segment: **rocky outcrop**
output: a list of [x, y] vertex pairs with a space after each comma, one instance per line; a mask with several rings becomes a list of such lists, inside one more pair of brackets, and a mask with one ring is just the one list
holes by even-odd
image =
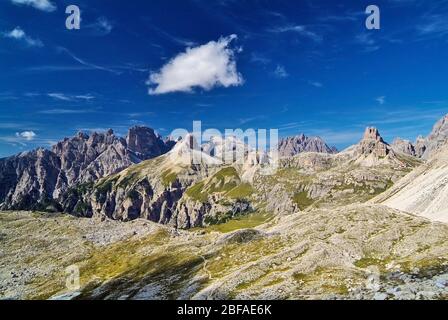
[[438, 150], [448, 142], [448, 114], [442, 118], [435, 124], [431, 133], [425, 138], [422, 136], [418, 136], [414, 144], [413, 144], [407, 140], [397, 138], [392, 145], [393, 149], [400, 152], [420, 158], [427, 160], [434, 154], [438, 152]]
[[389, 154], [393, 152], [389, 145], [384, 141], [379, 132], [377, 128], [372, 127], [368, 127], [365, 131], [364, 135], [357, 147], [357, 155], [373, 155], [380, 158], [384, 158]]
[[404, 140], [400, 138], [396, 138], [392, 144], [391, 146], [395, 151], [403, 153], [408, 155], [415, 156], [416, 156], [416, 151], [414, 145], [408, 140]]
[[58, 199], [70, 187], [79, 183], [84, 183], [97, 180], [102, 177], [115, 173], [135, 163], [136, 159], [133, 159], [127, 148], [125, 140], [114, 135], [114, 131], [110, 130], [105, 133], [98, 133], [94, 132], [90, 136], [82, 132], [78, 133], [74, 138], [67, 138], [53, 146], [52, 151], [60, 160], [60, 165], [58, 177], [53, 196]]
[[432, 131], [429, 136], [425, 140], [425, 150], [422, 156], [425, 159], [429, 159], [432, 155], [438, 151], [441, 146], [445, 145], [448, 140], [448, 114], [447, 114], [435, 124]]
[[150, 159], [161, 155], [171, 150], [171, 148], [175, 145], [175, 141], [169, 140], [163, 141], [159, 135], [156, 135], [153, 129], [146, 127], [140, 127], [136, 126], [129, 129], [126, 139], [127, 148], [139, 159], [144, 160]]
[[419, 158], [421, 158], [426, 151], [427, 147], [426, 144], [426, 140], [424, 137], [420, 136], [418, 136], [414, 145], [415, 153], [415, 155]]
[[188, 197], [185, 197], [177, 204], [175, 212], [172, 218], [171, 224], [177, 227], [177, 228], [186, 229], [222, 223], [240, 214], [246, 213], [252, 209], [251, 204], [247, 201], [243, 199], [236, 199], [229, 201], [222, 201], [223, 198], [215, 195], [211, 197], [205, 202], [196, 201]]
[[317, 137], [308, 137], [302, 134], [294, 137], [288, 137], [281, 140], [279, 142], [278, 148], [280, 157], [288, 157], [296, 155], [300, 153], [307, 152], [327, 153], [332, 154], [337, 152], [336, 148], [328, 146], [321, 138]]
[[52, 200], [52, 194], [56, 187], [60, 170], [61, 160], [53, 152], [43, 149], [36, 150], [22, 153], [12, 157], [0, 160], [0, 209], [22, 209], [37, 210], [56, 209]]
[[33, 209], [37, 206], [42, 210], [57, 207], [67, 198], [66, 194], [72, 187], [95, 181], [103, 177], [119, 172], [132, 165], [165, 153], [171, 149], [173, 142], [162, 140], [160, 136], [156, 136], [151, 128], [135, 127], [130, 129], [127, 139], [116, 136], [112, 130], [102, 133], [93, 132], [90, 136], [82, 132], [71, 138], [66, 138], [52, 147], [51, 151], [43, 149], [22, 153], [18, 155], [0, 160], [0, 209], [21, 209], [26, 210]]

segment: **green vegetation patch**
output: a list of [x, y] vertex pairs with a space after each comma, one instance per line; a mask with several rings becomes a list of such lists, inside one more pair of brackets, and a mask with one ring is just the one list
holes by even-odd
[[114, 177], [105, 179], [100, 181], [96, 186], [96, 191], [101, 194], [107, 193], [111, 192], [114, 185], [118, 180], [120, 178], [117, 176]]
[[248, 183], [243, 183], [226, 193], [226, 197], [227, 196], [234, 199], [244, 199], [250, 197], [254, 192], [254, 190], [252, 186]]
[[[187, 189], [186, 194], [191, 198], [197, 201], [206, 202], [208, 198], [208, 196], [214, 193], [225, 193], [229, 192], [239, 186], [240, 182], [240, 179], [237, 172], [235, 168], [231, 167], [227, 167], [219, 171], [211, 177], [198, 183]], [[240, 190], [246, 192], [249, 190], [242, 188], [244, 189], [235, 191], [237, 194]]]
[[204, 202], [206, 202], [208, 198], [208, 196], [207, 194], [202, 192], [202, 190], [204, 187], [205, 182], [203, 181], [194, 185], [186, 190], [186, 194], [191, 198], [197, 201]]
[[171, 186], [177, 179], [177, 174], [171, 171], [171, 170], [167, 170], [163, 172], [161, 176], [162, 180], [164, 186], [167, 187]]
[[212, 225], [204, 229], [208, 232], [215, 231], [217, 232], [227, 233], [242, 229], [253, 228], [263, 224], [267, 222], [273, 218], [274, 215], [263, 212], [255, 212], [250, 214], [237, 216], [230, 220], [224, 223], [220, 224]]
[[118, 186], [125, 188], [137, 182], [140, 177], [140, 175], [136, 172], [132, 172], [127, 175], [122, 179], [119, 181]]
[[308, 195], [309, 194], [305, 191], [303, 191], [295, 194], [294, 194], [293, 198], [293, 202], [298, 205], [298, 206], [300, 210], [304, 210], [308, 207], [314, 203], [314, 200], [309, 198]]
[[380, 267], [384, 266], [385, 262], [385, 261], [380, 259], [369, 257], [364, 257], [354, 263], [355, 266], [359, 268], [367, 268], [371, 266], [375, 266]]

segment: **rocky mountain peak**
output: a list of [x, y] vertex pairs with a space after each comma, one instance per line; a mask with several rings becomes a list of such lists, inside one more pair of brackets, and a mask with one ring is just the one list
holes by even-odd
[[136, 163], [159, 156], [169, 151], [175, 142], [169, 141], [163, 141], [161, 137], [156, 135], [153, 129], [145, 127], [135, 127], [130, 129], [127, 139], [116, 136], [112, 128], [102, 133], [94, 132], [89, 135], [83, 132], [79, 132], [73, 137], [64, 139], [53, 146], [51, 150], [43, 149], [38, 149], [0, 160], [0, 208], [5, 209], [15, 208], [20, 209], [46, 209], [35, 206], [40, 202], [49, 203], [57, 201], [71, 188], [76, 185], [96, 181], [101, 178], [118, 172]]
[[299, 135], [285, 138], [280, 140], [278, 148], [280, 157], [287, 157], [294, 156], [300, 153], [307, 152], [328, 153], [330, 154], [338, 152], [335, 147], [330, 147], [326, 144], [324, 140], [319, 137], [308, 137], [303, 134]]
[[[78, 138], [83, 140], [87, 140], [89, 137], [89, 135], [82, 131], [79, 131], [76, 136]], [[66, 139], [68, 139], [67, 137]]]
[[152, 128], [141, 126], [134, 126], [128, 130], [128, 134], [126, 138], [127, 149], [136, 155], [143, 160], [149, 159], [163, 154], [169, 151], [173, 145], [173, 143], [163, 141], [163, 140], [158, 134], [157, 136], [155, 132]]
[[375, 127], [367, 127], [365, 130], [363, 137], [363, 140], [373, 140], [375, 141], [384, 143], [384, 141], [381, 136], [378, 129]]
[[427, 159], [433, 154], [441, 147], [445, 145], [448, 140], [448, 114], [443, 117], [435, 124], [431, 133], [426, 139], [425, 146], [425, 150], [422, 156], [423, 158]]
[[392, 153], [393, 154], [392, 148], [384, 141], [380, 134], [378, 129], [374, 127], [367, 127], [365, 131], [362, 139], [357, 147], [357, 156], [362, 155], [367, 156], [371, 155], [375, 158], [383, 158], [387, 156]]

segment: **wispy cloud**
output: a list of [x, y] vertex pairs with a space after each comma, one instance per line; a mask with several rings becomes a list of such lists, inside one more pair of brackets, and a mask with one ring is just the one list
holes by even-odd
[[42, 11], [51, 12], [55, 11], [57, 9], [56, 7], [51, 1], [47, 0], [11, 0], [13, 4], [20, 5], [30, 6]]
[[271, 61], [271, 59], [262, 54], [254, 52], [252, 53], [251, 54], [250, 61], [253, 63], [264, 65], [266, 65], [270, 63]]
[[284, 66], [280, 65], [277, 65], [277, 66], [273, 73], [274, 73], [274, 76], [280, 79], [287, 78], [289, 75], [286, 70]]
[[358, 34], [355, 38], [356, 43], [361, 44], [364, 48], [363, 52], [371, 52], [379, 50], [381, 48], [377, 41], [373, 38], [372, 33], [368, 33], [364, 32], [365, 33]]
[[320, 82], [316, 81], [308, 81], [308, 84], [314, 87], [318, 88], [322, 88], [323, 86], [324, 85]]
[[313, 31], [309, 31], [309, 27], [302, 25], [283, 25], [281, 26], [277, 26], [273, 28], [268, 29], [269, 32], [275, 33], [279, 33], [292, 32], [300, 35], [301, 36], [308, 38], [316, 42], [322, 42], [323, 38], [322, 36]]
[[258, 120], [261, 120], [266, 118], [266, 115], [256, 115], [256, 116], [244, 118], [241, 118], [238, 120], [240, 125], [244, 125], [251, 122]]
[[48, 96], [56, 100], [69, 101], [73, 100], [72, 99], [64, 94], [62, 93], [49, 93]]
[[36, 73], [45, 72], [64, 72], [77, 71], [81, 71], [92, 70], [93, 68], [81, 65], [75, 65], [77, 66], [71, 65], [40, 65], [42, 66], [38, 66], [28, 67], [23, 69], [24, 72]]
[[426, 15], [423, 20], [424, 21], [416, 26], [417, 31], [419, 36], [426, 38], [428, 37], [433, 38], [440, 38], [448, 35], [448, 16], [441, 14], [434, 14], [430, 15]]
[[76, 95], [73, 97], [77, 99], [89, 101], [95, 99], [96, 97], [90, 94], [86, 94], [84, 95]]
[[76, 95], [70, 95], [63, 93], [48, 93], [47, 96], [52, 98], [56, 100], [65, 101], [69, 101], [80, 100], [89, 101], [95, 99], [95, 96], [91, 95], [92, 94]]
[[90, 24], [85, 25], [83, 28], [88, 31], [89, 31], [91, 35], [96, 36], [103, 36], [107, 35], [111, 33], [113, 29], [113, 24], [105, 17], [99, 17], [96, 21]]
[[185, 47], [192, 47], [197, 45], [197, 43], [191, 40], [187, 39], [177, 36], [175, 36], [153, 25], [151, 28], [164, 38], [168, 40], [177, 45], [179, 45]]
[[4, 32], [3, 35], [6, 38], [14, 39], [23, 43], [30, 47], [43, 47], [43, 42], [39, 39], [35, 39], [27, 35], [24, 30], [23, 31], [20, 27], [16, 27], [16, 28], [8, 32]]
[[131, 118], [136, 118], [148, 116], [152, 116], [156, 113], [152, 112], [134, 112], [132, 113], [128, 113], [127, 116]]
[[17, 96], [11, 93], [7, 93], [9, 94], [0, 94], [0, 101], [8, 101], [20, 99]]
[[24, 125], [23, 123], [13, 122], [3, 122], [1, 123], [0, 124], [0, 129], [19, 129], [23, 127], [24, 127]]
[[73, 114], [79, 114], [92, 113], [98, 111], [98, 109], [70, 109], [60, 108], [56, 108], [54, 109], [50, 109], [38, 111], [37, 113], [41, 114], [50, 115], [54, 115]]
[[123, 73], [112, 68], [105, 67], [95, 64], [86, 61], [80, 58], [74, 54], [66, 48], [62, 47], [57, 48], [61, 52], [65, 53], [78, 63], [83, 66], [90, 69], [104, 71], [112, 73], [117, 75], [121, 75], [119, 74]]
[[380, 105], [384, 105], [386, 101], [385, 99], [387, 98], [384, 96], [380, 96], [376, 98], [375, 101], [377, 101]]

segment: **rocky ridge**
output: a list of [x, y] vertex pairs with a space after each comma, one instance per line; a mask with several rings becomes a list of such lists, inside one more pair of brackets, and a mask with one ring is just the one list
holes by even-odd
[[337, 153], [337, 149], [334, 147], [330, 147], [319, 137], [308, 137], [303, 134], [296, 136], [292, 137], [288, 137], [280, 140], [278, 145], [279, 153], [280, 157], [289, 157], [294, 156], [300, 153], [306, 152], [310, 152], [327, 153], [332, 154]]
[[173, 143], [169, 141], [164, 141], [149, 128], [143, 127], [134, 127], [129, 130], [127, 140], [116, 136], [112, 130], [102, 133], [93, 132], [90, 136], [82, 132], [71, 138], [67, 138], [53, 146], [51, 150], [39, 149], [0, 160], [0, 205], [0, 209], [20, 209], [61, 210], [58, 202], [72, 186], [96, 181], [101, 178], [118, 172], [132, 165], [165, 153], [171, 149]]
[[427, 160], [443, 146], [448, 139], [448, 113], [438, 121], [434, 126], [430, 134], [426, 138], [422, 136], [418, 136], [415, 142], [413, 143], [407, 140], [404, 140], [400, 138], [395, 139], [394, 143], [392, 144], [392, 148], [396, 151], [400, 152], [420, 158]]

